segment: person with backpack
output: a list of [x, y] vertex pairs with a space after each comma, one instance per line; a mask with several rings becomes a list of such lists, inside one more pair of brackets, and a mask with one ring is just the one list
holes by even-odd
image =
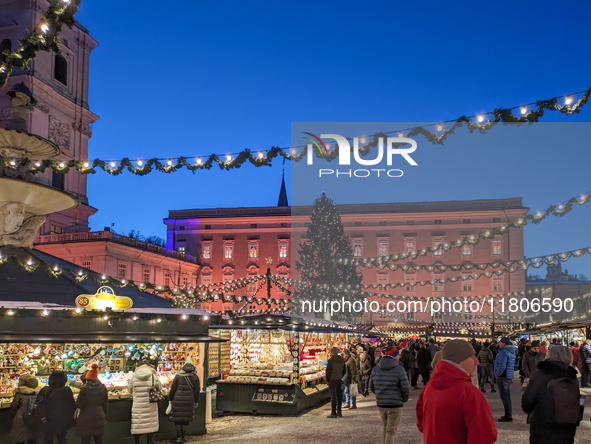
[[153, 443], [153, 433], [157, 432], [159, 428], [158, 403], [150, 401], [150, 390], [154, 387], [161, 390], [162, 385], [156, 374], [155, 368], [148, 361], [140, 361], [137, 365], [134, 373], [128, 385], [128, 391], [133, 395], [133, 399], [131, 417], [131, 434], [134, 435], [135, 443], [139, 444], [141, 435], [146, 434], [148, 444]]
[[41, 425], [45, 444], [53, 444], [55, 438], [58, 444], [67, 444], [66, 436], [68, 431], [74, 424], [75, 401], [70, 387], [66, 387], [67, 379], [66, 373], [62, 371], [54, 371], [49, 377], [48, 382], [48, 386], [42, 388], [37, 397], [36, 402], [36, 409], [40, 409], [45, 420]]
[[81, 439], [82, 444], [90, 444], [92, 437], [95, 444], [102, 444], [105, 431], [109, 403], [108, 398], [108, 392], [105, 386], [99, 381], [98, 374], [98, 363], [92, 363], [90, 370], [86, 373], [85, 378], [86, 383], [81, 387], [76, 403], [76, 408], [78, 412], [76, 423], [76, 433]]
[[14, 442], [18, 444], [35, 444], [38, 436], [40, 435], [39, 424], [30, 424], [28, 418], [32, 413], [37, 395], [40, 390], [38, 381], [33, 375], [24, 373], [20, 376], [18, 386], [15, 390], [15, 395], [10, 407], [13, 418], [10, 435]]
[[171, 386], [169, 395], [170, 405], [170, 414], [169, 418], [175, 425], [177, 436], [177, 440], [171, 440], [171, 442], [182, 443], [186, 442], [186, 434], [189, 423], [193, 420], [195, 411], [198, 404], [200, 389], [200, 381], [190, 357], [175, 377]]
[[538, 364], [538, 371], [534, 372], [531, 377], [522, 399], [522, 410], [528, 414], [528, 421], [530, 425], [530, 444], [573, 444], [580, 415], [580, 391], [578, 385], [576, 370], [570, 365], [572, 361], [572, 353], [566, 346], [554, 345], [548, 349], [547, 359]]
[[515, 348], [511, 342], [507, 337], [503, 337], [500, 342], [501, 347], [494, 363], [494, 376], [496, 377], [500, 396], [506, 414], [498, 419], [499, 422], [509, 422], [513, 421], [512, 414], [512, 409], [510, 387], [514, 377], [515, 356], [516, 358]]
[[494, 358], [492, 350], [489, 347], [490, 343], [486, 341], [481, 348], [481, 349], [477, 356], [479, 362], [478, 371], [479, 369], [478, 379], [479, 387], [481, 392], [485, 393], [484, 385], [487, 378], [490, 382], [491, 388], [491, 392], [496, 392], [494, 382], [493, 370], [494, 362]]

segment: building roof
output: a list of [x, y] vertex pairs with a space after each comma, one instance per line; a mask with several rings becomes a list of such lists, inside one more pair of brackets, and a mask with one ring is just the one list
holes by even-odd
[[[98, 288], [102, 286], [91, 279], [87, 279], [81, 282], [77, 282], [64, 273], [58, 278], [52, 277], [42, 270], [32, 273], [26, 271], [14, 263], [9, 263], [0, 266], [0, 306], [6, 301], [23, 301], [23, 308], [33, 303], [37, 303], [41, 305], [52, 304], [59, 306], [74, 307], [76, 297], [82, 294], [95, 294]], [[35, 263], [40, 260], [62, 269], [67, 268], [77, 270], [83, 268], [79, 266], [35, 249], [8, 247], [2, 247], [2, 253], [4, 257], [15, 256], [25, 263], [30, 259]], [[139, 309], [144, 308], [172, 309], [173, 305], [163, 298], [147, 292], [142, 292], [131, 287], [114, 289], [117, 295], [130, 297], [133, 301], [133, 308]], [[91, 273], [98, 278], [101, 274]]]
[[[475, 211], [505, 210], [512, 209], [529, 210], [522, 206], [522, 198], [508, 198], [504, 199], [470, 200], [464, 201], [415, 202], [395, 203], [380, 203], [346, 204], [336, 205], [339, 214], [413, 213], [432, 212]], [[168, 219], [212, 218], [221, 217], [238, 217], [311, 215], [313, 206], [279, 206], [277, 207], [250, 207], [170, 210]]]

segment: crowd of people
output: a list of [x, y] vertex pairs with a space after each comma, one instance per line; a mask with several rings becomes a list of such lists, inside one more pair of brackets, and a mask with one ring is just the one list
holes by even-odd
[[[46, 444], [53, 444], [55, 439], [58, 444], [66, 444], [68, 431], [73, 427], [82, 444], [90, 444], [91, 440], [96, 444], [102, 444], [109, 411], [108, 390], [99, 379], [98, 364], [93, 363], [79, 381], [69, 381], [65, 372], [56, 370], [49, 377], [47, 386], [41, 388], [36, 377], [26, 373], [20, 376], [14, 399], [11, 405], [12, 420], [11, 437], [16, 444], [35, 444], [41, 436]], [[142, 435], [146, 435], [148, 444], [153, 443], [153, 434], [159, 430], [158, 404], [152, 394], [162, 388], [154, 367], [147, 361], [139, 361], [127, 389], [133, 396], [130, 434], [134, 436], [135, 443], [139, 444]], [[200, 390], [200, 382], [194, 366], [189, 358], [175, 377], [170, 388], [169, 397], [170, 402], [166, 412], [176, 428], [177, 437], [170, 442], [181, 443], [186, 441], [187, 427], [194, 417]], [[70, 386], [79, 387], [79, 393], [76, 400]]]
[[[394, 443], [403, 408], [413, 390], [421, 390], [416, 408], [417, 427], [422, 433], [426, 444], [449, 442], [460, 443], [494, 443], [497, 439], [497, 427], [484, 394], [489, 383], [491, 392], [498, 392], [505, 413], [496, 420], [501, 423], [513, 421], [513, 407], [510, 388], [518, 373], [522, 390], [521, 409], [527, 414], [531, 444], [572, 444], [583, 413], [579, 386], [588, 387], [591, 370], [591, 339], [579, 344], [572, 342], [567, 347], [555, 338], [549, 346], [544, 342], [522, 339], [516, 344], [505, 336], [498, 341], [484, 342], [453, 339], [440, 344], [432, 339], [428, 341], [408, 339], [399, 341], [382, 341], [352, 344], [343, 352], [334, 346], [327, 364], [326, 376], [331, 394], [331, 418], [342, 418], [342, 409], [356, 409], [356, 397], [373, 391], [383, 425], [383, 440], [385, 444]], [[419, 376], [423, 385], [419, 389]]]

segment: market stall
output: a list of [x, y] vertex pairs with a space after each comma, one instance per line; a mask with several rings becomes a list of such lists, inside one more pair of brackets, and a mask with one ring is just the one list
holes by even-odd
[[[107, 387], [109, 394], [109, 410], [104, 441], [108, 443], [133, 443], [130, 428], [132, 397], [127, 388], [138, 361], [147, 360], [155, 367], [166, 395], [176, 373], [190, 357], [203, 385], [206, 364], [205, 343], [224, 341], [207, 335], [211, 314], [199, 310], [174, 308], [164, 298], [130, 288], [113, 288], [101, 285], [91, 280], [76, 282], [65, 276], [55, 278], [43, 273], [27, 273], [12, 265], [2, 265], [0, 272], [0, 444], [10, 442], [9, 434], [11, 425], [10, 404], [19, 376], [26, 372], [36, 376], [42, 386], [47, 384], [49, 375], [55, 370], [65, 371], [75, 396], [78, 394], [82, 376], [94, 361], [99, 365], [99, 378]], [[202, 390], [193, 422], [189, 424], [188, 435], [206, 434], [205, 422], [206, 393]], [[159, 403], [160, 427], [153, 439], [160, 440], [176, 437], [174, 426], [165, 415], [168, 398]], [[73, 443], [78, 440], [72, 427], [68, 437]], [[55, 257], [55, 261], [60, 267], [65, 263]]]
[[345, 324], [292, 315], [262, 315], [245, 317], [235, 320], [225, 321], [224, 325], [216, 326], [216, 330], [229, 332], [230, 342], [229, 356], [222, 356], [230, 365], [229, 371], [221, 373], [217, 386], [216, 407], [222, 411], [293, 415], [327, 401], [330, 397], [325, 377], [326, 366], [322, 363], [329, 359], [329, 350], [335, 346], [343, 350], [349, 346], [350, 334], [361, 334]]

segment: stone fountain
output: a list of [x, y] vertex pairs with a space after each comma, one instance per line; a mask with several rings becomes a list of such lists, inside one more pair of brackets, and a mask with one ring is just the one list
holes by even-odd
[[[0, 168], [0, 246], [31, 247], [38, 231], [46, 219], [45, 215], [76, 207], [81, 203], [73, 195], [41, 183], [41, 178], [31, 174], [25, 169]], [[36, 101], [28, 88], [22, 83], [17, 85], [5, 95], [12, 101], [11, 117], [6, 128], [0, 128], [0, 156], [18, 162], [24, 159], [37, 160], [50, 159], [58, 155], [61, 151], [59, 147], [45, 138], [26, 132], [27, 114], [33, 111]]]

